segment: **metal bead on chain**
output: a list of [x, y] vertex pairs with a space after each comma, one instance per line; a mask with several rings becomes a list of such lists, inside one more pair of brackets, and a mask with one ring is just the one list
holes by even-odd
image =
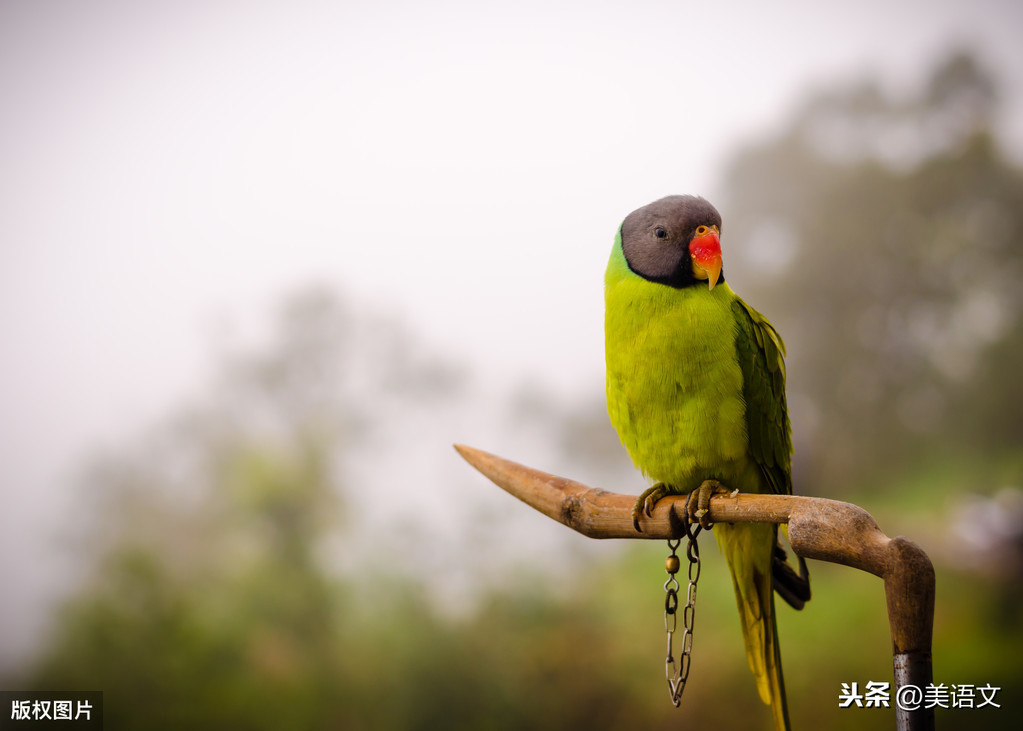
[[665, 593], [665, 628], [667, 636], [667, 654], [665, 664], [665, 673], [669, 686], [671, 701], [675, 707], [679, 707], [689, 672], [697, 583], [700, 573], [700, 561], [697, 536], [700, 531], [699, 525], [693, 532], [687, 523], [685, 528], [688, 541], [686, 554], [689, 561], [687, 598], [683, 613], [683, 627], [680, 662], [676, 663], [673, 652], [673, 638], [677, 628], [678, 604], [678, 590], [680, 586], [675, 577], [682, 565], [676, 553], [682, 539], [668, 540], [668, 545], [671, 552], [664, 563], [668, 577], [664, 585]]

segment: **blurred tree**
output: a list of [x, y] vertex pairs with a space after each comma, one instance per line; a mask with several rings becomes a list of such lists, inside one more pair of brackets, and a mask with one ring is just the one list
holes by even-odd
[[880, 470], [904, 467], [924, 455], [968, 450], [1015, 449], [1023, 437], [1023, 394], [1016, 374], [1023, 363], [1023, 290], [1018, 286], [1023, 266], [1023, 174], [1000, 154], [991, 132], [996, 96], [992, 79], [969, 55], [954, 55], [936, 70], [924, 90], [913, 99], [889, 99], [871, 84], [817, 94], [804, 105], [784, 135], [739, 154], [730, 167], [727, 184], [728, 275], [739, 291], [775, 322], [789, 345], [789, 391], [797, 448], [797, 465], [818, 489], [840, 489], [876, 477]]
[[340, 530], [344, 504], [344, 468], [351, 455], [374, 435], [373, 393], [399, 400], [445, 393], [455, 386], [453, 370], [417, 350], [399, 327], [364, 314], [356, 315], [325, 291], [312, 290], [287, 301], [268, 346], [260, 352], [230, 355], [207, 398], [134, 446], [97, 461], [88, 478], [92, 514], [81, 551], [96, 557], [96, 566], [79, 595], [64, 609], [54, 641], [33, 672], [36, 687], [98, 687], [107, 691], [106, 719], [111, 728], [327, 728], [365, 713], [364, 664], [372, 654], [353, 615], [352, 589], [334, 574], [322, 557], [325, 543]]

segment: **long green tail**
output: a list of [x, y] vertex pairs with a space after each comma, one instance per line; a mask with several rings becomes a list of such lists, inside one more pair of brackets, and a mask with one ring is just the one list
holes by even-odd
[[771, 558], [776, 539], [777, 528], [773, 524], [716, 524], [713, 531], [731, 570], [732, 577], [749, 666], [754, 676], [761, 699], [770, 706], [776, 731], [789, 731], [789, 722], [782, 670], [773, 595]]

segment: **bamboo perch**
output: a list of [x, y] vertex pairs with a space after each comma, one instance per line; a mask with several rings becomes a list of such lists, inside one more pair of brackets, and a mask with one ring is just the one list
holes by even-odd
[[[823, 498], [738, 493], [734, 495], [716, 495], [710, 499], [709, 514], [712, 523], [753, 522], [787, 523], [790, 546], [798, 556], [842, 564], [877, 575], [884, 582], [893, 652], [895, 689], [911, 684], [923, 690], [932, 682], [931, 644], [934, 606], [935, 574], [929, 558], [916, 544], [903, 537], [888, 538], [867, 511], [853, 504]], [[659, 501], [648, 518], [641, 519], [642, 532], [636, 532], [631, 516], [636, 496], [608, 492], [524, 466], [465, 445], [454, 445], [459, 454], [495, 484], [547, 516], [591, 538], [634, 538], [657, 539], [677, 538], [677, 528], [685, 518], [685, 495], [669, 496]], [[892, 695], [898, 731], [931, 731], [934, 727], [933, 709], [901, 710]]]

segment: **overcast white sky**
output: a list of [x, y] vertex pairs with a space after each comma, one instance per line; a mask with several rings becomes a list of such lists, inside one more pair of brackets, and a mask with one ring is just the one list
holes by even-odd
[[719, 170], [735, 146], [771, 135], [808, 87], [876, 73], [892, 89], [910, 88], [949, 46], [973, 48], [997, 72], [1010, 95], [1002, 125], [1016, 152], [1023, 150], [1023, 5], [1012, 0], [823, 3], [812, 0], [771, 2], [433, 2], [7, 2], [0, 3], [0, 587], [0, 648], [32, 626], [37, 607], [54, 591], [44, 578], [77, 465], [92, 451], [152, 422], [202, 381], [217, 343], [232, 333], [252, 333], [286, 292], [316, 281], [406, 319], [424, 338], [499, 385], [534, 377], [571, 392], [602, 391], [601, 277], [615, 227], [629, 210], [675, 192], [720, 193]]

